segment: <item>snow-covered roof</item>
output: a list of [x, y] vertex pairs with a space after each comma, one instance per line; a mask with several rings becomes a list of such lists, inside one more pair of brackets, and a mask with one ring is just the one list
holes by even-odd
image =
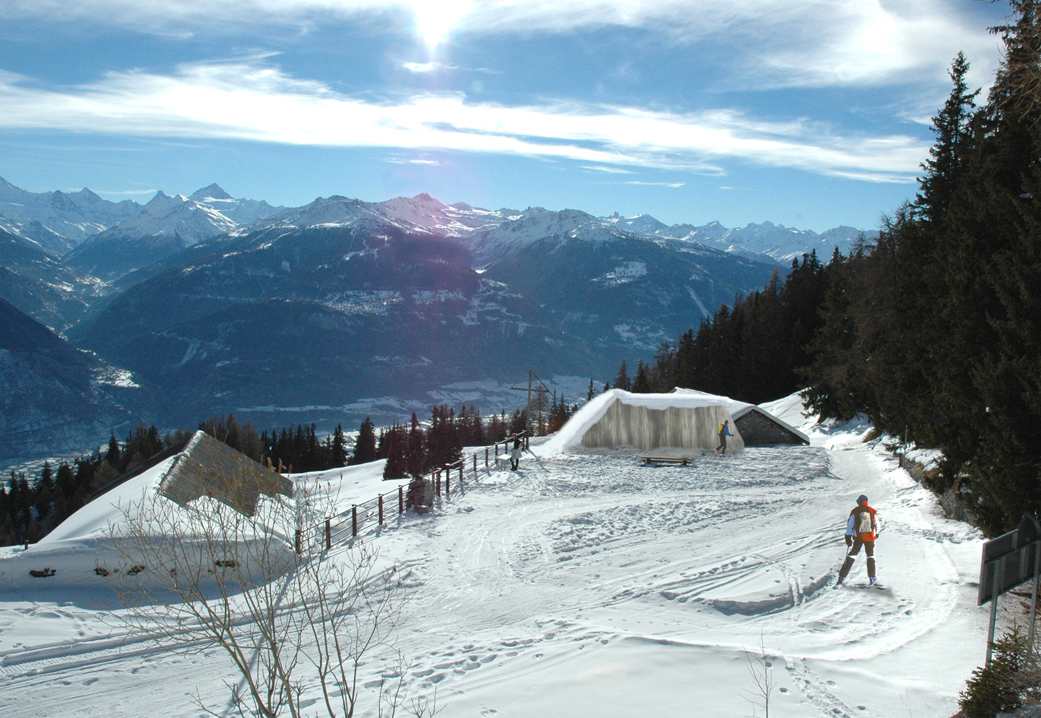
[[739, 413], [744, 413], [755, 405], [739, 401], [725, 396], [712, 394], [691, 389], [681, 388], [676, 388], [669, 394], [664, 396], [679, 396], [691, 400], [699, 398], [706, 402], [713, 404], [722, 404], [727, 407], [732, 416], [736, 419]]
[[673, 390], [674, 394], [690, 397], [704, 397], [719, 401], [725, 404], [730, 412], [735, 422], [750, 411], [754, 411], [772, 421], [801, 439], [807, 444], [811, 443], [808, 436], [762, 406], [738, 401], [731, 398], [683, 388], [678, 388]]

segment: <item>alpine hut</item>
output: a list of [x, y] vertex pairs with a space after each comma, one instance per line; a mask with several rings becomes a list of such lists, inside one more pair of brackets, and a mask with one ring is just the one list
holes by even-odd
[[587, 402], [545, 446], [545, 451], [550, 453], [574, 446], [595, 447], [631, 447], [647, 451], [665, 448], [683, 449], [688, 456], [692, 450], [711, 451], [717, 447], [719, 426], [729, 420], [733, 436], [728, 438], [728, 453], [743, 451], [744, 442], [724, 398], [700, 393], [690, 395], [678, 393], [654, 394], [632, 393], [614, 388]]

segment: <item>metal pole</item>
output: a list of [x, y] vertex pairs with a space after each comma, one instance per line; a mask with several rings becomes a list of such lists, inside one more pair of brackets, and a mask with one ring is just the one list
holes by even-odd
[[989, 666], [991, 661], [995, 631], [999, 596], [999, 566], [1003, 565], [1004, 561], [1004, 557], [993, 561], [992, 607], [988, 634], [986, 659], [985, 666]]
[[1034, 568], [1034, 579], [1032, 592], [1031, 613], [1031, 618], [1028, 639], [1028, 644], [1031, 650], [1034, 651], [1034, 637], [1039, 581], [1041, 578], [1041, 542], [1034, 542], [1035, 561]]

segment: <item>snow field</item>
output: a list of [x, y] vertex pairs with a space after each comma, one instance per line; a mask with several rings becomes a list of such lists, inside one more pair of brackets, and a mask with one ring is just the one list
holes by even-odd
[[[745, 652], [764, 644], [776, 686], [770, 705], [772, 716], [950, 716], [969, 672], [983, 660], [987, 610], [975, 607], [981, 538], [970, 527], [943, 519], [934, 499], [874, 446], [860, 443], [859, 429], [807, 431], [805, 417], [781, 416], [813, 437], [812, 447], [754, 448], [727, 459], [702, 458], [689, 467], [642, 467], [634, 449], [572, 450], [542, 457], [526, 451], [519, 471], [486, 474], [423, 517], [390, 515], [389, 526], [362, 538], [378, 549], [381, 565], [397, 567], [408, 596], [394, 646], [413, 662], [407, 678], [412, 694], [436, 695], [442, 716], [750, 716], [755, 697]], [[99, 589], [38, 589], [0, 592], [0, 713], [6, 715], [149, 715], [158, 704], [168, 716], [198, 716], [187, 696], [196, 689], [215, 706], [227, 701], [222, 679], [237, 679], [224, 657], [213, 651], [187, 656], [172, 656], [139, 641], [120, 645], [123, 629], [106, 613], [113, 600]], [[867, 581], [863, 555], [851, 573], [848, 587], [830, 589], [845, 553], [841, 532], [858, 493], [866, 493], [886, 525], [875, 550], [884, 590], [858, 588]], [[397, 488], [377, 479], [382, 466], [370, 465], [309, 476], [343, 507]], [[375, 716], [379, 678], [394, 666], [390, 649], [373, 655], [362, 668], [365, 689], [359, 715]], [[332, 554], [351, 550], [341, 542]]]

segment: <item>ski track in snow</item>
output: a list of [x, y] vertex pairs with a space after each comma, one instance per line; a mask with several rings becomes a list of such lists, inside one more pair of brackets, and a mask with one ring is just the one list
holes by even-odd
[[[431, 516], [407, 518], [399, 527], [367, 539], [402, 570], [410, 595], [396, 647], [411, 659], [410, 690], [437, 695], [446, 715], [533, 715], [518, 698], [575, 672], [594, 685], [624, 684], [633, 666], [618, 658], [650, 652], [699, 666], [694, 675], [726, 675], [722, 686], [708, 680], [685, 699], [701, 700], [705, 715], [748, 715], [747, 699], [736, 695], [750, 686], [744, 652], [763, 644], [778, 666], [773, 675], [783, 690], [772, 697], [776, 715], [846, 717], [887, 714], [878, 704], [876, 679], [833, 680], [826, 675], [884, 659], [944, 626], [975, 590], [944, 549], [978, 537], [965, 526], [938, 519], [932, 497], [866, 447], [865, 446], [756, 448], [726, 459], [705, 458], [688, 467], [639, 467], [633, 450], [574, 450], [552, 457], [524, 456], [520, 472], [491, 472], [441, 500]], [[170, 655], [151, 644], [97, 627], [97, 610], [23, 601], [0, 604], [0, 707], [5, 715], [125, 715], [109, 701], [113, 691], [122, 693], [129, 706], [175, 701], [169, 715], [197, 715], [184, 694], [198, 685], [214, 706], [227, 694], [212, 668], [227, 661], [211, 650], [196, 656]], [[886, 591], [830, 590], [845, 552], [841, 532], [854, 496], [866, 491], [886, 524], [876, 552]], [[14, 646], [3, 638], [22, 619], [53, 626], [57, 640]], [[390, 663], [387, 655], [373, 655], [363, 668], [362, 686], [370, 693], [359, 714], [375, 715], [375, 692]], [[948, 709], [965, 674], [926, 691], [921, 705]], [[605, 715], [602, 705], [576, 711], [565, 688], [556, 715]], [[650, 685], [668, 695], [685, 690], [679, 680]], [[864, 583], [863, 556], [850, 574], [850, 583]], [[629, 692], [647, 690], [637, 681]]]

